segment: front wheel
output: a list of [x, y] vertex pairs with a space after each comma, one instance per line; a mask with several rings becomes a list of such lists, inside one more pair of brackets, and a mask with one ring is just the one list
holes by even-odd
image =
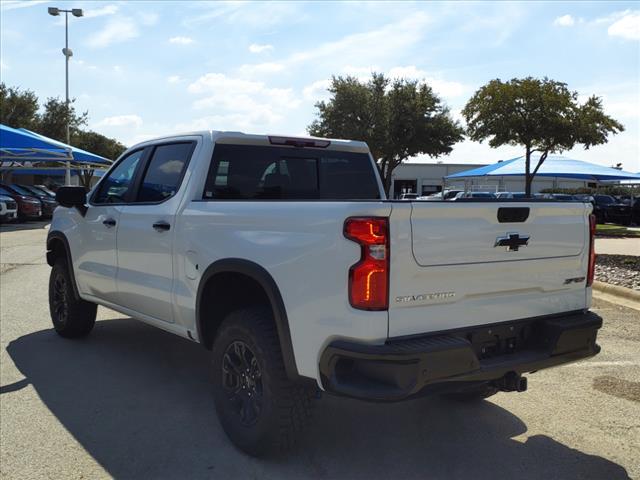
[[66, 258], [58, 258], [51, 271], [49, 283], [49, 304], [51, 317], [55, 331], [64, 338], [75, 338], [87, 336], [94, 326], [97, 312], [97, 305], [83, 300], [75, 296]]
[[277, 332], [269, 311], [262, 308], [247, 308], [230, 313], [220, 327], [213, 345], [214, 400], [220, 423], [231, 441], [240, 449], [253, 456], [282, 452], [291, 447], [296, 436], [311, 419], [314, 389], [290, 381], [287, 377], [280, 349]]

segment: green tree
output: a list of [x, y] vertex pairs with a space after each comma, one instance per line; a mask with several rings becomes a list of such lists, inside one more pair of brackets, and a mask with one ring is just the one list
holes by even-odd
[[[72, 138], [72, 144], [76, 147], [101, 156], [110, 160], [114, 160], [120, 156], [126, 149], [125, 145], [113, 139], [93, 131], [78, 131]], [[79, 179], [82, 185], [88, 188], [90, 187], [91, 178], [93, 177], [94, 169], [90, 168], [86, 168], [80, 171]]]
[[329, 91], [333, 97], [329, 100], [316, 103], [317, 117], [308, 127], [308, 132], [315, 136], [344, 138], [365, 141], [368, 145], [374, 158], [379, 164], [386, 193], [390, 190], [393, 170], [406, 159], [419, 154], [425, 154], [433, 157], [450, 153], [453, 144], [461, 140], [463, 131], [457, 123], [451, 119], [448, 109], [428, 85], [418, 81], [385, 78], [383, 74], [374, 74], [366, 84], [353, 77], [333, 77]]
[[33, 129], [38, 120], [37, 111], [38, 113], [38, 99], [34, 92], [27, 90], [22, 91], [17, 88], [7, 87], [4, 83], [0, 83], [0, 123], [15, 128], [22, 128]]
[[[578, 94], [569, 90], [566, 84], [545, 78], [541, 80], [530, 77], [522, 79], [513, 79], [504, 83], [498, 79], [493, 80], [479, 89], [468, 102], [462, 112], [467, 124], [467, 133], [472, 140], [481, 142], [488, 138], [490, 146], [495, 148], [504, 145], [523, 146], [525, 150], [525, 190], [528, 197], [531, 193], [531, 185], [534, 177], [549, 154], [571, 149], [579, 143], [586, 149], [607, 142], [609, 133], [615, 134], [624, 130], [624, 126], [604, 113], [601, 99], [593, 95], [582, 104], [578, 103]], [[531, 155], [536, 152], [540, 154], [535, 168], [531, 172]]]
[[66, 143], [66, 133], [67, 117], [69, 121], [70, 135], [72, 139], [88, 121], [88, 112], [77, 114], [73, 104], [75, 99], [70, 100], [68, 109], [65, 101], [55, 98], [48, 98], [43, 107], [43, 111], [39, 116], [36, 131], [41, 134], [50, 138]]
[[99, 133], [92, 131], [78, 131], [72, 138], [72, 144], [76, 147], [101, 156], [108, 159], [113, 160], [117, 158], [126, 150], [126, 146], [114, 139], [105, 136]]

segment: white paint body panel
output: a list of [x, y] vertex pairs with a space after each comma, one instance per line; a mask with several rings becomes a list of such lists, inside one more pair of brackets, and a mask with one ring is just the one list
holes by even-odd
[[[81, 296], [182, 336], [197, 338], [196, 298], [201, 275], [212, 262], [227, 258], [242, 258], [259, 264], [271, 275], [279, 289], [287, 314], [297, 369], [301, 375], [318, 379], [319, 357], [327, 344], [339, 337], [379, 345], [389, 338], [588, 308], [591, 293], [583, 284], [562, 284], [565, 279], [586, 276], [589, 208], [581, 204], [530, 204], [531, 216], [524, 224], [497, 224], [496, 211], [501, 204], [430, 202], [343, 201], [201, 201], [202, 193], [215, 143], [244, 143], [268, 145], [267, 137], [234, 133], [200, 132], [150, 141], [133, 148], [169, 140], [195, 139], [198, 143], [178, 192], [169, 200], [159, 205], [90, 206], [84, 218], [74, 209], [57, 208], [50, 230], [63, 232], [69, 241], [77, 284]], [[388, 311], [362, 311], [351, 308], [348, 301], [348, 269], [360, 259], [360, 247], [343, 237], [343, 222], [349, 216], [378, 216], [390, 218], [390, 307]], [[530, 245], [515, 253], [493, 247], [496, 235], [514, 231], [531, 235]], [[397, 303], [395, 297], [454, 291], [455, 296]], [[332, 141], [331, 150], [368, 151], [361, 142]], [[151, 225], [160, 219], [171, 223], [170, 232], [155, 232]], [[118, 221], [116, 227], [108, 228], [101, 223], [109, 215]]]

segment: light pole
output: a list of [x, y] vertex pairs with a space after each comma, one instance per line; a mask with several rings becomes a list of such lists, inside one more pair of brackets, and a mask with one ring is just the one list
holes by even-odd
[[[69, 97], [69, 61], [73, 53], [68, 46], [68, 14], [70, 13], [76, 17], [82, 17], [83, 13], [82, 9], [75, 9], [67, 10], [54, 7], [48, 7], [48, 13], [53, 16], [59, 16], [61, 12], [65, 13], [65, 47], [62, 51], [65, 57], [65, 84], [67, 119], [66, 126], [66, 141], [67, 145], [70, 145], [70, 127], [69, 122], [70, 118]], [[65, 178], [65, 185], [71, 185], [71, 165], [69, 160], [66, 161]]]

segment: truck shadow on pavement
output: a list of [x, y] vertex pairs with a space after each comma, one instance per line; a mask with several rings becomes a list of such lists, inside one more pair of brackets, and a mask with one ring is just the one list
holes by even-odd
[[219, 425], [212, 402], [208, 352], [200, 346], [130, 319], [98, 321], [89, 338], [78, 341], [61, 339], [50, 329], [26, 335], [10, 343], [7, 349], [16, 366], [27, 379], [2, 390], [7, 395], [30, 382], [50, 410], [88, 453], [114, 478], [158, 479], [207, 478], [305, 478], [350, 479], [403, 478], [515, 478], [612, 479], [629, 478], [624, 468], [606, 459], [572, 449], [544, 435], [530, 436], [524, 443], [511, 438], [527, 432], [526, 424], [508, 411], [488, 401], [470, 405], [448, 403], [436, 397], [419, 399], [395, 404], [372, 404], [326, 396], [318, 403], [314, 423], [290, 455], [274, 459], [253, 459], [234, 449]]

